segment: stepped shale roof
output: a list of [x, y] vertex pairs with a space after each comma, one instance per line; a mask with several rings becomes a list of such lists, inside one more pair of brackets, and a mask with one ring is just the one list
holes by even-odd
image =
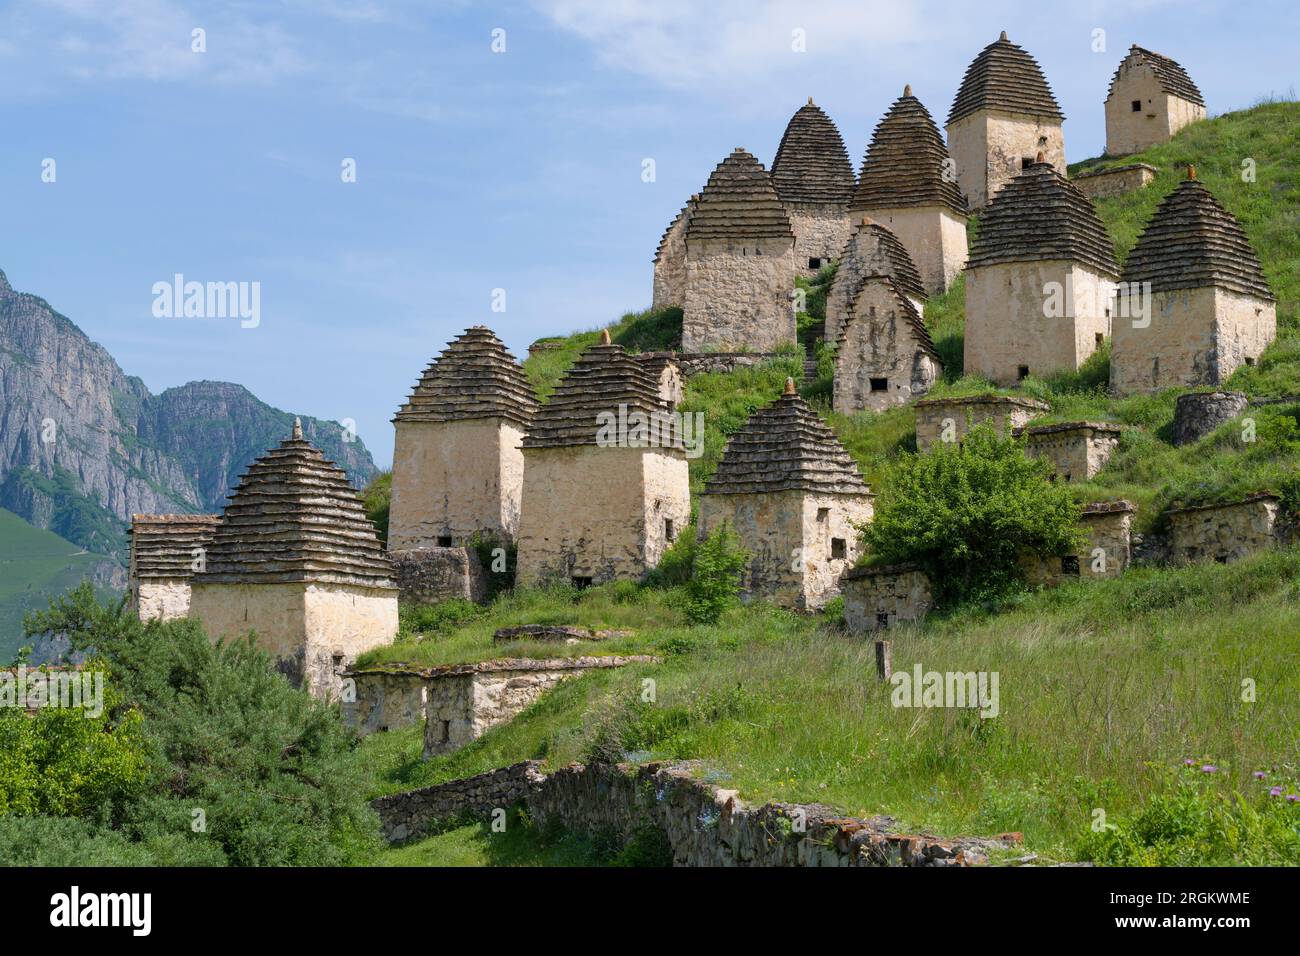
[[681, 222], [683, 231], [685, 227], [684, 220], [688, 219], [699, 199], [699, 194], [693, 194], [666, 228], [662, 235], [653, 258], [653, 262], [659, 262], [669, 241], [675, 227]]
[[[654, 360], [641, 361], [618, 345], [610, 344], [605, 332], [604, 341], [585, 350], [557, 385], [549, 400], [537, 411], [523, 441], [523, 448], [539, 448], [596, 445], [602, 422], [600, 416], [604, 413], [621, 416], [620, 406], [626, 406], [627, 416], [637, 411], [647, 416], [667, 414], [668, 408], [659, 398], [659, 371]], [[680, 435], [664, 437], [661, 446], [680, 448]]]
[[705, 494], [740, 494], [773, 493], [791, 490], [822, 494], [871, 494], [856, 464], [831, 430], [794, 390], [792, 381], [788, 381], [785, 393], [776, 401], [756, 411], [730, 439], [714, 474], [706, 483]]
[[412, 421], [442, 422], [501, 417], [526, 426], [538, 407], [533, 392], [520, 365], [491, 330], [484, 326], [473, 326], [455, 339], [426, 368], [407, 401], [396, 414], [393, 422]]
[[1064, 116], [1038, 64], [1032, 56], [1021, 47], [1009, 41], [1004, 31], [998, 40], [983, 49], [968, 67], [945, 124], [947, 126], [977, 111], [987, 109], [1063, 120]]
[[972, 245], [966, 269], [996, 264], [1043, 260], [1068, 260], [1083, 264], [1104, 275], [1115, 277], [1119, 272], [1112, 241], [1089, 199], [1049, 163], [1038, 162], [1031, 165], [1008, 183], [996, 194], [982, 216], [978, 235]]
[[200, 514], [171, 514], [167, 515], [135, 514], [129, 529], [131, 562], [136, 578], [191, 578], [197, 549], [206, 549], [211, 539], [220, 516]]
[[851, 207], [855, 210], [917, 206], [944, 205], [962, 215], [967, 214], [967, 203], [954, 178], [945, 173], [951, 159], [941, 135], [930, 114], [911, 92], [910, 85], [890, 108], [875, 129], [862, 164]]
[[1214, 286], [1272, 301], [1274, 297], [1264, 276], [1260, 262], [1240, 224], [1214, 198], [1204, 184], [1192, 177], [1183, 182], [1162, 201], [1128, 256], [1123, 274], [1124, 282], [1150, 282], [1152, 291], [1159, 292]]
[[768, 173], [755, 157], [739, 147], [714, 169], [687, 222], [686, 240], [711, 239], [793, 238], [791, 223]]
[[1165, 92], [1204, 107], [1205, 104], [1201, 93], [1184, 68], [1174, 60], [1163, 55], [1140, 47], [1134, 43], [1112, 77], [1107, 97], [1108, 101], [1113, 94], [1115, 84], [1125, 64], [1135, 58], [1151, 67], [1157, 81]]
[[391, 568], [373, 525], [366, 515], [359, 495], [349, 483], [346, 474], [303, 437], [296, 421], [293, 436], [251, 464], [234, 490], [207, 548], [206, 569], [194, 576], [194, 583], [237, 583], [248, 584], [310, 582], [348, 584], [393, 588]]
[[906, 248], [893, 232], [881, 224], [865, 219], [856, 226], [844, 250], [844, 258], [867, 259], [861, 250], [865, 244], [874, 249], [873, 258], [883, 259], [887, 268], [869, 274], [878, 275], [887, 275], [904, 295], [923, 303], [928, 299], [928, 294], [920, 277], [919, 272]]
[[771, 177], [779, 197], [784, 201], [835, 204], [848, 204], [856, 187], [853, 169], [840, 133], [831, 119], [809, 97], [808, 103], [797, 111], [787, 125], [772, 165]]
[[845, 340], [850, 326], [856, 317], [855, 304], [868, 283], [876, 282], [885, 284], [893, 295], [903, 318], [910, 326], [914, 336], [923, 349], [932, 355], [935, 359], [939, 358], [933, 342], [921, 316], [906, 294], [890, 276], [882, 275], [870, 275], [862, 277], [850, 298], [846, 319], [839, 333], [837, 341], [841, 342]]

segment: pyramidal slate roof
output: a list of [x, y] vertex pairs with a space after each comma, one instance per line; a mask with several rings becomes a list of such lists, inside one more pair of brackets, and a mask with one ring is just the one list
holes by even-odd
[[1133, 44], [1128, 54], [1121, 63], [1112, 77], [1107, 97], [1108, 100], [1113, 93], [1115, 84], [1125, 64], [1134, 59], [1150, 65], [1157, 81], [1165, 92], [1204, 107], [1205, 105], [1201, 92], [1182, 66], [1172, 59], [1160, 54]]
[[862, 163], [857, 187], [852, 202], [852, 210], [914, 206], [945, 205], [963, 216], [967, 213], [967, 203], [955, 180], [944, 175], [950, 157], [942, 136], [929, 113], [907, 86], [876, 127]]
[[292, 436], [251, 464], [235, 488], [207, 548], [205, 570], [194, 575], [194, 583], [240, 583], [249, 584], [310, 582], [348, 584], [392, 588], [391, 568], [372, 522], [367, 518], [359, 495], [351, 486], [345, 473], [302, 436], [301, 424], [296, 420]]
[[[604, 331], [601, 343], [587, 348], [560, 381], [549, 399], [537, 412], [522, 443], [524, 448], [564, 447], [597, 445], [603, 414], [621, 415], [621, 406], [626, 406], [627, 416], [638, 411], [646, 416], [667, 414], [668, 408], [659, 398], [659, 374], [653, 362], [642, 361], [626, 352], [621, 346], [610, 343], [608, 331]], [[664, 445], [680, 448], [680, 435], [665, 437]]]
[[904, 320], [908, 323], [920, 346], [938, 361], [939, 356], [921, 315], [904, 292], [889, 275], [868, 275], [861, 278], [849, 300], [848, 313], [836, 341], [845, 341], [850, 326], [857, 317], [854, 305], [868, 283], [876, 282], [885, 284], [893, 295]]
[[771, 177], [779, 197], [784, 201], [835, 204], [846, 204], [851, 200], [855, 187], [853, 168], [840, 133], [831, 119], [809, 98], [807, 104], [798, 110], [787, 125], [772, 165]]
[[979, 232], [971, 247], [966, 269], [996, 264], [1042, 260], [1069, 260], [1085, 264], [1103, 275], [1117, 277], [1119, 272], [1112, 241], [1089, 199], [1049, 163], [1041, 161], [1032, 164], [1004, 186], [994, 197], [982, 216]]
[[998, 40], [983, 49], [968, 67], [947, 119], [946, 126], [980, 110], [989, 109], [1061, 120], [1065, 118], [1037, 62], [1027, 51], [1008, 40], [1004, 30]]
[[927, 301], [928, 295], [915, 264], [906, 248], [893, 232], [883, 225], [865, 218], [855, 228], [845, 248], [845, 257], [865, 258], [862, 252], [864, 246], [873, 249], [879, 258], [884, 260], [887, 268], [870, 271], [867, 275], [885, 275], [892, 279], [897, 288], [907, 296], [922, 302]]
[[1238, 221], [1219, 204], [1204, 184], [1196, 179], [1193, 167], [1185, 180], [1161, 202], [1128, 257], [1123, 274], [1124, 282], [1150, 282], [1154, 292], [1215, 286], [1273, 301], [1274, 297], [1265, 278], [1258, 258]]
[[825, 494], [850, 494], [865, 495], [870, 493], [854, 461], [831, 431], [795, 390], [793, 380], [787, 379], [785, 392], [778, 400], [756, 411], [730, 439], [714, 474], [706, 483], [704, 494], [738, 494], [771, 493], [791, 490]]
[[189, 579], [194, 573], [193, 566], [198, 548], [206, 551], [219, 519], [219, 515], [197, 514], [133, 514], [129, 530], [131, 562], [136, 576], [140, 578], [174, 578]]
[[687, 223], [686, 240], [722, 238], [727, 239], [794, 238], [791, 223], [767, 171], [753, 155], [738, 147], [715, 168], [702, 192]]
[[491, 330], [484, 326], [473, 326], [455, 339], [427, 367], [407, 400], [394, 417], [393, 422], [412, 421], [442, 422], [499, 417], [508, 419], [526, 427], [536, 410], [537, 404], [532, 390], [520, 365]]
[[663, 254], [675, 227], [682, 222], [684, 230], [684, 220], [688, 219], [699, 199], [699, 194], [693, 194], [679, 212], [669, 224], [662, 235], [653, 258], [653, 262], [659, 262]]

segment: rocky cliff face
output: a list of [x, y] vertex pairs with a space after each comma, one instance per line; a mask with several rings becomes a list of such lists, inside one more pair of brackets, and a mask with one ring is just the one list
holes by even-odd
[[[124, 546], [123, 530], [133, 512], [217, 512], [245, 466], [289, 434], [294, 415], [266, 405], [241, 386], [219, 382], [194, 382], [153, 396], [139, 379], [126, 376], [109, 353], [37, 296], [15, 292], [0, 271], [0, 506], [95, 552], [120, 555]], [[303, 416], [304, 432], [361, 487], [377, 472], [360, 439], [349, 441], [340, 425]]]

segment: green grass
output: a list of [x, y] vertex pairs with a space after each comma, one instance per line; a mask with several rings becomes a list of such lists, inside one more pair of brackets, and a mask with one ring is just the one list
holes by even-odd
[[34, 527], [7, 510], [0, 509], [0, 662], [9, 662], [23, 643], [22, 618], [27, 611], [47, 607], [51, 599], [62, 594], [90, 575], [95, 566], [107, 560], [103, 555], [92, 554], [51, 532]]
[[[519, 716], [454, 754], [421, 762], [419, 728], [372, 736], [362, 744], [376, 773], [376, 792], [393, 792], [465, 776], [532, 757], [558, 766], [599, 753], [639, 760], [701, 758], [710, 779], [739, 790], [746, 800], [822, 801], [853, 814], [891, 813], [907, 826], [949, 834], [1022, 830], [1030, 848], [1053, 858], [1075, 858], [1098, 807], [1116, 822], [1131, 819], [1168, 787], [1167, 773], [1187, 759], [1216, 763], [1221, 772], [1211, 783], [1218, 793], [1265, 800], [1255, 769], [1295, 791], [1300, 766], [1293, 702], [1299, 698], [1300, 552], [1286, 549], [1231, 564], [1131, 571], [1121, 578], [1030, 594], [995, 612], [970, 608], [893, 635], [895, 670], [996, 671], [1000, 676], [1000, 715], [984, 722], [966, 711], [895, 708], [875, 675], [872, 643], [836, 630], [827, 617], [805, 617], [757, 605], [736, 610], [717, 627], [671, 627], [674, 651], [662, 665], [595, 674], [567, 682]], [[654, 677], [657, 700], [652, 706], [638, 702], [645, 677]], [[1253, 704], [1240, 700], [1245, 677], [1258, 688]]]
[[610, 865], [612, 853], [608, 845], [589, 836], [563, 832], [544, 833], [516, 809], [508, 812], [502, 830], [494, 831], [488, 822], [467, 824], [400, 846], [388, 847], [380, 852], [376, 864], [382, 866], [415, 867], [577, 867]]

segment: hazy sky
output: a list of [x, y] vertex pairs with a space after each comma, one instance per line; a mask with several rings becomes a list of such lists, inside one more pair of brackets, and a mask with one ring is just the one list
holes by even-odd
[[[542, 0], [514, 3], [263, 0], [223, 3], [176, 0], [13, 0], [0, 6], [0, 105], [5, 117], [0, 169], [5, 214], [0, 263], [15, 288], [44, 296], [156, 392], [197, 378], [237, 381], [274, 406], [336, 420], [352, 418], [381, 466], [391, 461], [391, 417], [428, 360], [467, 325], [487, 323], [520, 355], [537, 337], [593, 327], [650, 302], [652, 252], [665, 225], [732, 147], [744, 146], [769, 165], [789, 116], [811, 95], [838, 124], [856, 168], [879, 116], [909, 82], [941, 126], [967, 64], [1002, 29], [1038, 59], [1067, 116], [1065, 135], [1070, 162], [1096, 155], [1104, 148], [1103, 98], [1113, 69], [1133, 41], [1178, 59], [1201, 87], [1212, 114], [1247, 107], [1266, 94], [1295, 95], [1299, 17], [1294, 2], [1183, 2], [975, 3]], [[155, 318], [153, 285], [178, 273], [195, 282], [260, 282], [260, 325], [247, 329], [231, 318]], [[492, 312], [494, 289], [505, 289], [506, 312]], [[356, 182], [341, 181], [347, 159], [356, 163]], [[193, 52], [195, 28], [204, 30], [206, 52]], [[646, 158], [655, 160], [655, 182], [641, 178]], [[1093, 52], [1096, 29], [1105, 30], [1105, 52]], [[42, 181], [46, 159], [54, 159], [55, 182]], [[794, 30], [803, 31], [805, 52], [794, 51]]]

